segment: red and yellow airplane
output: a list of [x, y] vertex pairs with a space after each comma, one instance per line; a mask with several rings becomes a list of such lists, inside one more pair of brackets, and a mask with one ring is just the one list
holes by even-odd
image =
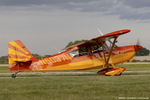
[[119, 36], [129, 32], [131, 31], [127, 29], [123, 29], [125, 30], [121, 30], [109, 33], [92, 39], [85, 42], [74, 45], [63, 49], [64, 51], [55, 55], [48, 57], [40, 59], [37, 59], [34, 57], [32, 55], [20, 40], [19, 40], [8, 42], [8, 49], [9, 69], [11, 71], [19, 71], [14, 74], [12, 74], [12, 77], [15, 78], [17, 73], [20, 71], [46, 71], [73, 70], [78, 70], [87, 69], [100, 68], [104, 67], [104, 69], [97, 72], [97, 74], [110, 75], [121, 75], [121, 73], [126, 69], [123, 67], [115, 67], [116, 64], [120, 64], [125, 62], [132, 61], [134, 57], [136, 52], [142, 48], [143, 47], [139, 45], [135, 45], [125, 46], [119, 47], [115, 45]]

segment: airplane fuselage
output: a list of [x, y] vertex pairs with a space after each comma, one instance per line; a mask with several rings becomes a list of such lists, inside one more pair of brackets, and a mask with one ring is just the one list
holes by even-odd
[[[93, 53], [88, 54], [90, 55], [81, 56], [73, 58], [71, 56], [68, 52], [72, 50], [69, 50], [56, 55], [44, 58], [39, 60], [32, 63], [29, 68], [32, 70], [73, 70], [88, 69], [99, 68], [104, 67], [105, 64], [103, 52]], [[130, 46], [118, 47], [112, 50], [112, 54], [109, 61], [109, 66], [114, 65], [122, 63], [127, 62], [133, 59], [137, 50], [136, 48], [140, 48], [142, 47], [135, 45]], [[108, 51], [105, 51], [106, 59], [108, 56]]]

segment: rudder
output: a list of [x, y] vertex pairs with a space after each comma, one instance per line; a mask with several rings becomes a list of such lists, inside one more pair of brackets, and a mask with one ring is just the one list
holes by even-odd
[[33, 60], [35, 60], [35, 59], [29, 51], [20, 40], [14, 40], [16, 41], [12, 41], [8, 42], [8, 54], [9, 66], [9, 70], [13, 71], [28, 70], [29, 70], [29, 66], [30, 66]]

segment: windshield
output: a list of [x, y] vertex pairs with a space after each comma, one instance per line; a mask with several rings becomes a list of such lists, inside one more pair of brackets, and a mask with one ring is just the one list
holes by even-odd
[[73, 58], [81, 56], [89, 55], [90, 53], [90, 52], [87, 46], [83, 47], [81, 47], [78, 49], [70, 51], [69, 53], [71, 56]]

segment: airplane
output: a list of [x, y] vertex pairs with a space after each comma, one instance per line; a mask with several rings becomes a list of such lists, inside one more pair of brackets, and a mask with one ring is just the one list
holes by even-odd
[[19, 39], [17, 40], [8, 42], [8, 49], [9, 69], [11, 71], [18, 71], [13, 74], [12, 73], [12, 78], [16, 78], [17, 73], [24, 71], [51, 71], [72, 70], [81, 70], [85, 69], [104, 68], [96, 73], [102, 75], [116, 76], [121, 75], [123, 71], [124, 72], [126, 68], [124, 67], [116, 67], [117, 64], [121, 64], [127, 62], [132, 61], [134, 57], [136, 52], [143, 48], [142, 46], [138, 45], [118, 46], [116, 44], [117, 40], [119, 36], [127, 33], [131, 31], [128, 29], [123, 29], [125, 30], [121, 30], [113, 32], [103, 35], [97, 37], [87, 41], [80, 43], [67, 47], [64, 48], [62, 52], [51, 56], [40, 59], [35, 58]]

